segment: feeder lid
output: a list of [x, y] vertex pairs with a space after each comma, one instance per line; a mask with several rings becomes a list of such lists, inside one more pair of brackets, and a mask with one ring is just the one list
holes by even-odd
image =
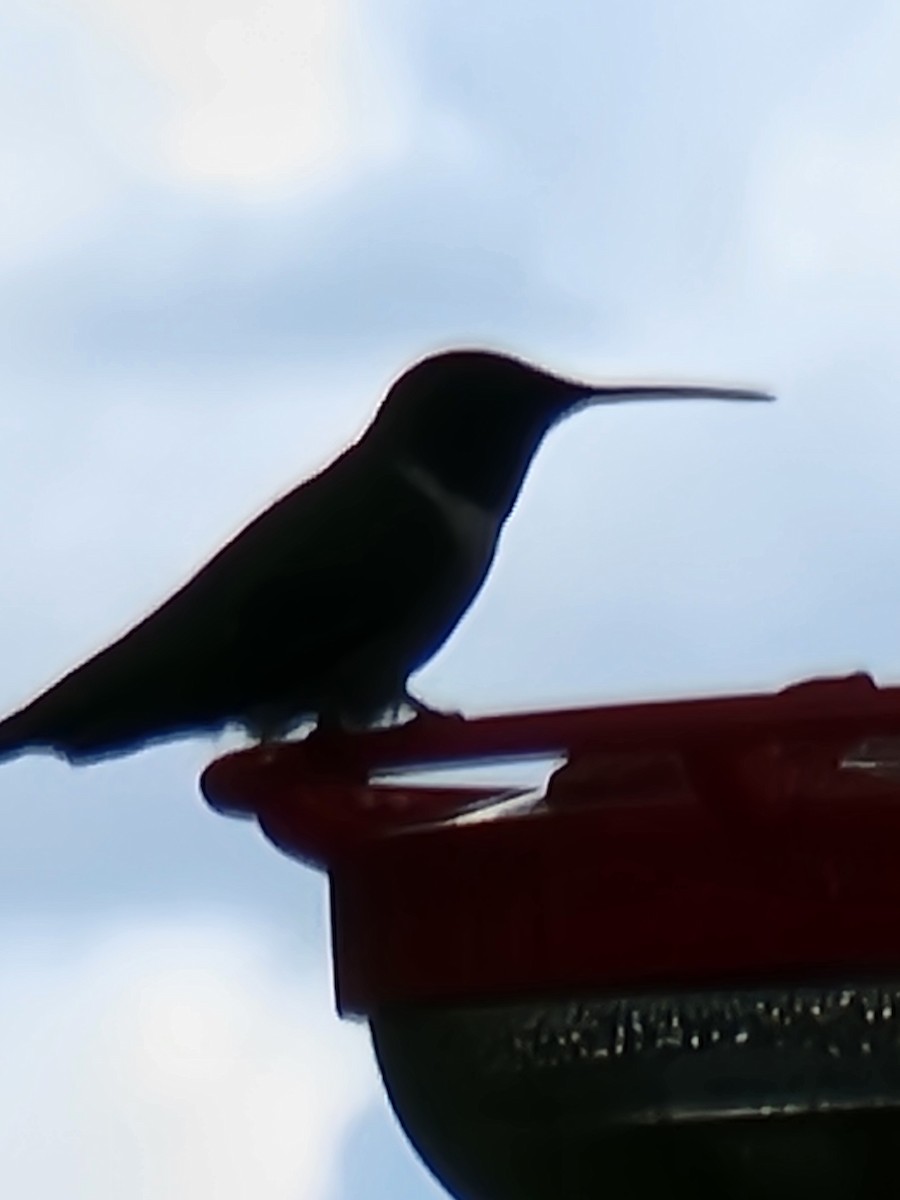
[[[831, 977], [900, 968], [900, 689], [879, 689], [867, 675], [804, 682], [772, 694], [523, 714], [474, 720], [425, 717], [399, 728], [354, 735], [314, 735], [302, 742], [268, 745], [226, 756], [209, 766], [200, 783], [213, 809], [254, 818], [279, 849], [330, 872], [338, 997], [343, 1011], [368, 1012], [387, 1004], [427, 1001], [465, 1003], [620, 988], [701, 986], [795, 975]], [[418, 785], [398, 774], [440, 766], [557, 756], [562, 761], [542, 796], [524, 797], [501, 785]]]

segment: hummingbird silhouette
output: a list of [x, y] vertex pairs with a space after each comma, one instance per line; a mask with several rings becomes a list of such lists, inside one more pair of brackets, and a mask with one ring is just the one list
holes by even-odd
[[0, 760], [30, 751], [50, 751], [77, 763], [133, 751], [150, 743], [238, 724], [260, 739], [280, 737], [310, 718], [323, 727], [365, 728], [409, 705], [421, 713], [430, 711], [407, 691], [408, 676], [435, 655], [478, 594], [488, 574], [500, 536], [539, 445], [554, 423], [588, 405], [651, 399], [696, 398], [755, 401], [773, 398], [756, 389], [689, 383], [590, 383], [564, 378], [517, 359], [480, 350], [457, 350], [425, 357], [396, 379], [366, 432], [328, 467], [290, 492], [248, 524], [169, 599], [129, 631], [0, 723]]

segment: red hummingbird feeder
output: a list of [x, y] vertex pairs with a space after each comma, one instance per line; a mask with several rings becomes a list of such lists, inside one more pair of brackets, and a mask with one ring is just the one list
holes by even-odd
[[[367, 1017], [388, 1093], [407, 1134], [436, 1175], [461, 1200], [582, 1200], [612, 1198], [874, 1197], [900, 1191], [896, 1141], [900, 1134], [900, 689], [879, 689], [867, 675], [801, 683], [774, 694], [537, 713], [474, 720], [423, 718], [403, 727], [357, 735], [323, 735], [231, 754], [210, 765], [201, 782], [207, 801], [220, 813], [253, 817], [278, 848], [330, 875], [336, 1002], [342, 1014]], [[403, 773], [525, 759], [559, 759], [542, 795], [485, 783], [458, 786], [417, 783]]]

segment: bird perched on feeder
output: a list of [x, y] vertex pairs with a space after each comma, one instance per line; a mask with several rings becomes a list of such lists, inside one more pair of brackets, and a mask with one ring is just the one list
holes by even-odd
[[585, 406], [636, 400], [697, 397], [726, 400], [764, 400], [772, 397], [754, 389], [690, 383], [592, 383], [567, 379], [514, 358], [484, 351], [458, 350], [427, 356], [395, 379], [368, 430], [327, 468], [273, 504], [219, 551], [198, 573], [149, 616], [0, 724], [0, 759], [31, 751], [50, 751], [79, 762], [132, 751], [152, 742], [238, 724], [259, 738], [279, 737], [309, 718], [324, 726], [366, 727], [406, 705], [428, 711], [407, 692], [407, 678], [439, 650], [483, 586], [498, 540], [540, 442], [555, 423]]

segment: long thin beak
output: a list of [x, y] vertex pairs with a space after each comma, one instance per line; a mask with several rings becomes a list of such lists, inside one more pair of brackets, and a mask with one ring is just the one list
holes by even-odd
[[716, 385], [708, 383], [683, 381], [620, 380], [606, 382], [601, 385], [576, 385], [584, 404], [618, 403], [639, 400], [704, 399], [732, 401], [771, 402], [775, 400], [774, 394], [761, 389], [732, 385]]

